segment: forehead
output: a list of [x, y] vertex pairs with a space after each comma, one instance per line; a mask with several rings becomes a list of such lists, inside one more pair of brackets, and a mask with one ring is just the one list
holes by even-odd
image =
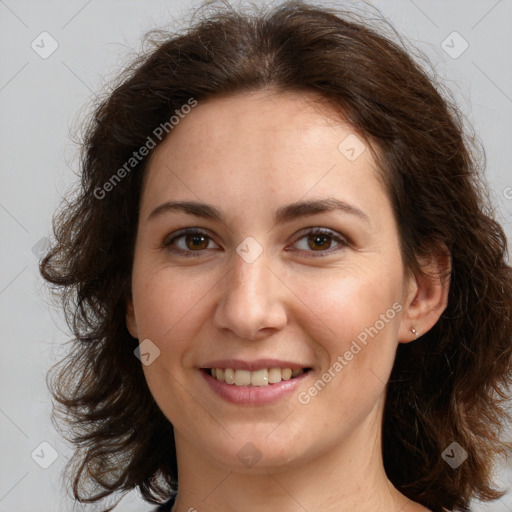
[[[166, 139], [154, 152], [152, 156], [153, 161], [167, 147], [172, 146], [174, 151], [180, 147], [184, 153], [193, 147], [194, 153], [189, 157], [200, 157], [213, 149], [220, 150], [219, 157], [239, 152], [244, 154], [255, 153], [261, 158], [273, 149], [275, 157], [278, 151], [293, 150], [296, 154], [301, 152], [299, 144], [307, 142], [315, 143], [324, 138], [326, 129], [341, 125], [351, 132], [355, 132], [341, 117], [327, 100], [316, 93], [307, 91], [287, 92], [266, 89], [264, 90], [241, 92], [200, 101], [197, 106], [181, 119]], [[268, 145], [262, 147], [263, 142]]]
[[200, 103], [175, 126], [170, 134], [152, 153], [146, 172], [144, 198], [150, 197], [152, 204], [175, 196], [217, 201], [230, 200], [230, 204], [247, 207], [251, 199], [263, 206], [270, 196], [294, 202], [306, 195], [325, 196], [338, 192], [345, 198], [355, 200], [358, 194], [368, 196], [368, 203], [382, 202], [383, 189], [379, 180], [377, 167], [367, 143], [326, 101], [315, 93], [303, 92], [279, 92], [266, 90], [213, 98]]

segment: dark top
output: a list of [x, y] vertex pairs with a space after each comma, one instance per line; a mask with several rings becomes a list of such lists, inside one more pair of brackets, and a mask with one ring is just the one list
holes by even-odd
[[166, 502], [160, 505], [155, 509], [154, 508], [154, 512], [170, 512], [175, 502], [176, 495]]
[[[155, 509], [154, 508], [154, 512], [170, 512], [175, 503], [176, 496], [175, 496], [171, 498], [166, 502], [160, 505]], [[455, 509], [453, 512], [457, 512]]]

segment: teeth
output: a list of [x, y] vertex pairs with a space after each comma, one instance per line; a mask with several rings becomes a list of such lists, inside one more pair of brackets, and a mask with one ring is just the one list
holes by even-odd
[[269, 370], [268, 375], [268, 379], [269, 383], [279, 383], [282, 379], [282, 374], [281, 369], [277, 368], [273, 368]]
[[224, 379], [227, 384], [235, 384], [235, 377], [234, 370], [232, 369], [225, 369], [224, 372]]
[[240, 386], [248, 386], [251, 382], [251, 372], [247, 370], [235, 370], [235, 385]]
[[228, 368], [224, 369], [216, 368], [211, 368], [211, 375], [219, 381], [238, 386], [249, 386], [260, 387], [285, 381], [304, 373], [304, 369], [297, 369], [293, 370], [289, 368], [279, 369], [281, 368], [261, 369], [256, 371], [242, 370], [239, 369], [235, 370]]
[[[267, 369], [263, 369], [261, 370], [256, 371], [252, 372], [248, 372], [250, 373], [250, 382], [252, 386], [267, 386], [268, 384], [268, 371]], [[239, 383], [235, 381], [236, 385], [237, 384]]]

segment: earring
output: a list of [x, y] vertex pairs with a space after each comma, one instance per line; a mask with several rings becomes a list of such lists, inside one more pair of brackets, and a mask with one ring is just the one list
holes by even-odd
[[415, 328], [411, 328], [411, 332], [416, 336], [417, 336], [417, 332]]

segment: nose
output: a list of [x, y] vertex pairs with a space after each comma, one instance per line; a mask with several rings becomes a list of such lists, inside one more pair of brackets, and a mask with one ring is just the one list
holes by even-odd
[[220, 283], [220, 299], [216, 309], [214, 321], [217, 328], [229, 330], [240, 339], [249, 340], [257, 340], [283, 328], [288, 322], [285, 304], [286, 299], [285, 295], [290, 292], [274, 270], [270, 268], [263, 252], [255, 261], [249, 263], [237, 255], [234, 255], [234, 263], [231, 269]]

